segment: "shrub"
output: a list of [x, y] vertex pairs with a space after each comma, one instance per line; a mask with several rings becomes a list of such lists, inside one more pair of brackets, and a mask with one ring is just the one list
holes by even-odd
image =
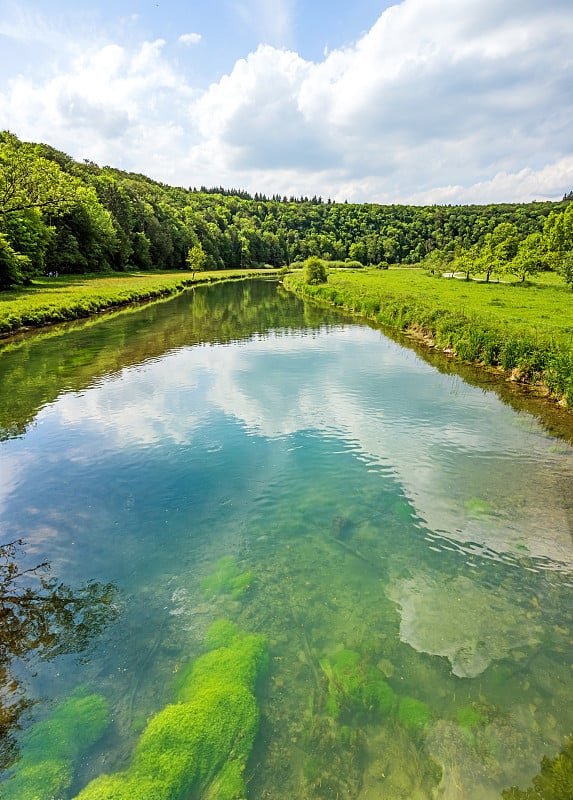
[[327, 281], [327, 269], [324, 261], [314, 256], [310, 256], [304, 263], [304, 279], [306, 283], [313, 285], [324, 283]]

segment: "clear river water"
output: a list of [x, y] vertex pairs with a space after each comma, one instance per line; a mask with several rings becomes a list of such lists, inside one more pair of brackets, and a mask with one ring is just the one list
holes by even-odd
[[573, 448], [565, 438], [552, 437], [536, 417], [503, 401], [494, 386], [476, 386], [372, 328], [324, 308], [307, 305], [271, 282], [257, 281], [197, 288], [174, 299], [12, 342], [0, 349], [0, 560], [3, 598], [0, 602], [0, 731], [5, 782], [0, 787], [9, 797], [36, 731], [75, 692], [104, 697], [110, 716], [90, 746], [71, 752], [59, 797], [73, 799], [98, 775], [125, 770], [149, 719], [173, 700], [173, 684], [182, 666], [201, 655], [208, 626], [222, 617], [267, 638], [270, 663], [257, 688], [261, 724], [245, 771], [248, 799], [477, 800], [522, 796], [546, 760], [571, 767], [573, 616]]

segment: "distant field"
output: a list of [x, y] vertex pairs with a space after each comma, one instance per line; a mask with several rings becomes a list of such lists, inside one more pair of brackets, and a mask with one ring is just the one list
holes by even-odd
[[0, 334], [9, 334], [25, 328], [38, 327], [48, 324], [89, 316], [104, 310], [116, 308], [131, 303], [140, 302], [174, 294], [193, 284], [249, 277], [261, 272], [232, 270], [196, 273], [194, 280], [188, 272], [161, 273], [139, 272], [116, 274], [103, 277], [99, 275], [65, 276], [37, 279], [30, 286], [0, 293]]
[[301, 295], [328, 302], [346, 310], [402, 330], [416, 331], [432, 345], [455, 352], [460, 359], [501, 367], [512, 374], [514, 380], [544, 384], [552, 395], [573, 407], [573, 293], [556, 274], [546, 273], [530, 283], [466, 281], [455, 278], [434, 277], [417, 268], [382, 270], [339, 270], [329, 273], [327, 284], [309, 285], [304, 283], [302, 273], [293, 273], [285, 277], [285, 285]]
[[573, 293], [558, 274], [546, 272], [528, 284], [471, 281], [455, 278], [437, 278], [429, 275], [422, 269], [405, 269], [342, 271], [331, 273], [327, 285], [342, 289], [346, 288], [365, 296], [389, 294], [413, 297], [418, 301], [460, 312], [467, 317], [478, 316], [502, 326], [509, 324], [570, 343], [573, 336]]

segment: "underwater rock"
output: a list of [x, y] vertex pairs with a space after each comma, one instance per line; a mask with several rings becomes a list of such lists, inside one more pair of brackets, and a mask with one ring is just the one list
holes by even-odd
[[191, 797], [204, 799], [229, 800], [246, 797], [244, 770], [257, 731], [259, 719], [257, 703], [253, 693], [256, 681], [266, 667], [268, 656], [264, 636], [243, 634], [231, 623], [221, 621], [216, 623], [207, 635], [207, 641], [220, 647], [206, 653], [178, 674], [177, 691], [179, 702], [169, 705], [152, 718], [138, 742], [130, 765], [126, 771], [98, 777], [81, 791], [76, 800], [187, 800]]
[[531, 774], [531, 766], [540, 745], [539, 739], [528, 727], [524, 727], [519, 720], [511, 720], [502, 714], [489, 721], [476, 710], [466, 706], [458, 710], [457, 722], [441, 720], [426, 729], [425, 749], [442, 771], [442, 779], [435, 796], [441, 800], [499, 800], [501, 791], [516, 779], [523, 778]]
[[441, 771], [425, 751], [413, 743], [409, 734], [401, 728], [388, 727], [368, 730], [368, 749], [362, 760], [363, 768], [360, 791], [358, 797], [362, 800], [426, 800], [439, 797], [434, 793], [441, 778]]
[[21, 757], [13, 769], [13, 777], [0, 786], [0, 797], [4, 800], [49, 800], [63, 796], [72, 783], [74, 768], [79, 758], [100, 739], [109, 723], [109, 712], [107, 703], [103, 697], [79, 689], [57, 706], [47, 718], [35, 724], [23, 734], [21, 746]]
[[401, 608], [400, 639], [418, 651], [448, 658], [454, 675], [465, 678], [473, 678], [485, 671], [492, 662], [505, 658], [516, 648], [533, 646], [539, 642], [540, 627], [500, 592], [484, 588], [467, 577], [459, 576], [449, 582], [421, 573], [415, 577], [396, 581], [388, 588], [388, 596]]
[[497, 800], [500, 794], [487, 785], [484, 766], [478, 752], [470, 743], [464, 731], [457, 724], [441, 719], [431, 729], [426, 738], [426, 750], [441, 769], [441, 780], [435, 795], [442, 800]]
[[332, 536], [337, 540], [345, 542], [351, 538], [354, 532], [354, 524], [352, 520], [346, 517], [338, 516], [334, 518], [332, 525]]

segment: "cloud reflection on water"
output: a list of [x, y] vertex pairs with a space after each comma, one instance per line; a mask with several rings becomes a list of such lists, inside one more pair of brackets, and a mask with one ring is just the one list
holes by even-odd
[[[458, 542], [470, 542], [493, 550], [553, 560], [572, 566], [571, 514], [566, 491], [573, 477], [573, 451], [568, 445], [558, 449], [533, 418], [517, 413], [501, 403], [495, 393], [473, 388], [454, 376], [442, 375], [415, 355], [367, 327], [349, 326], [322, 333], [261, 336], [238, 344], [183, 348], [158, 360], [124, 370], [122, 374], [78, 395], [67, 394], [40, 416], [54, 415], [60, 424], [98, 431], [100, 453], [106, 448], [156, 446], [165, 441], [188, 446], [211, 414], [221, 412], [239, 422], [250, 434], [270, 438], [285, 437], [303, 430], [338, 436], [373, 467], [390, 473], [400, 482], [418, 517], [432, 532]], [[92, 458], [93, 454], [78, 446], [77, 459]]]

